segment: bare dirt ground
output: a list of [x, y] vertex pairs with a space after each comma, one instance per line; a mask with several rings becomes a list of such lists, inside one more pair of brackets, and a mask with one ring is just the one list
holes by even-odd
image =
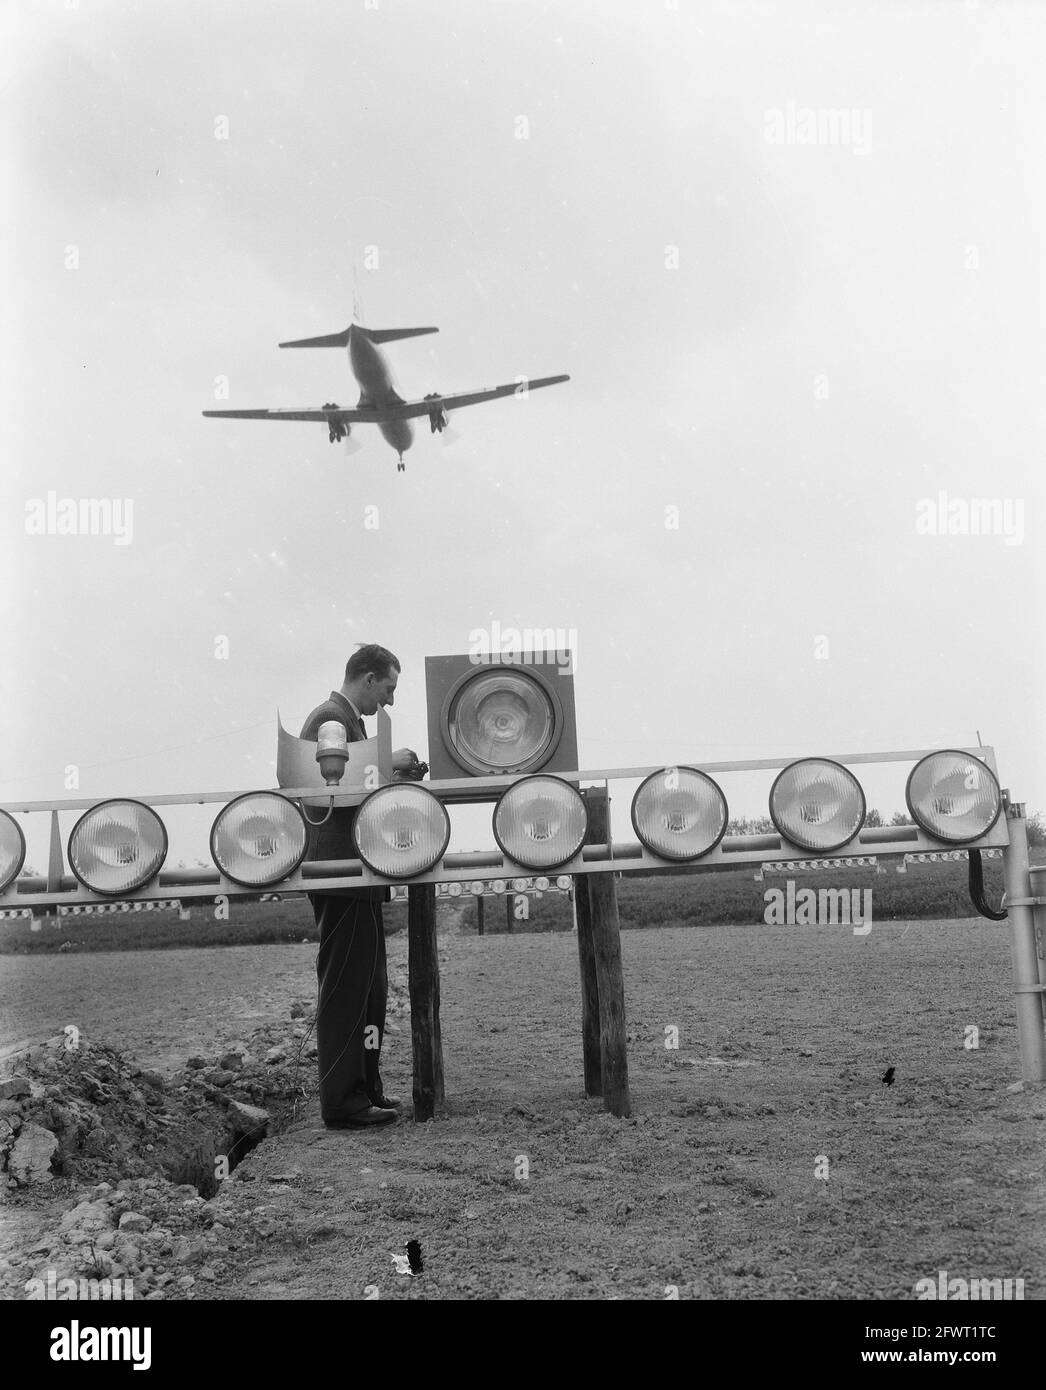
[[284, 1017], [294, 996], [316, 994], [315, 945], [269, 945], [198, 950], [140, 951], [0, 957], [0, 1053], [27, 1040], [42, 1041], [73, 1024], [87, 1041], [104, 1044], [132, 1054], [144, 1066], [173, 1071], [191, 1052], [214, 1050], [260, 1025]]
[[[701, 928], [622, 933], [633, 1118], [617, 1121], [582, 1093], [577, 943], [574, 935], [441, 937], [442, 1017], [448, 1103], [434, 1123], [411, 1123], [409, 1022], [389, 1031], [382, 1058], [386, 1087], [405, 1097], [405, 1119], [375, 1132], [327, 1132], [312, 1101], [303, 1120], [254, 1149], [208, 1205], [229, 1249], [191, 1298], [666, 1298], [702, 1298], [907, 1299], [925, 1277], [1024, 1278], [1026, 1298], [1040, 1298], [1046, 1282], [1045, 1094], [1006, 1090], [1020, 1076], [1006, 928], [968, 921], [879, 924], [863, 939], [842, 928]], [[285, 1016], [291, 999], [314, 990], [314, 946], [269, 947], [4, 959], [2, 1043], [56, 1033], [70, 1023], [158, 1068], [242, 1036], [254, 1024]], [[411, 1238], [421, 1244], [424, 1273], [400, 1274], [394, 1260]], [[389, 938], [390, 970], [406, 961], [406, 937]], [[978, 1029], [977, 1048], [963, 1046], [970, 1026]], [[664, 1045], [671, 1029], [678, 1029], [678, 1049]]]

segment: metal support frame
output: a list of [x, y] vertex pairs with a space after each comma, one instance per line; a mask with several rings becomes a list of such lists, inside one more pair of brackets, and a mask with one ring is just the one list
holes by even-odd
[[[526, 880], [535, 872], [516, 864], [498, 849], [467, 852], [449, 852], [432, 869], [411, 879], [411, 883], [461, 883], [498, 878], [506, 880], [506, 891], [526, 891]], [[578, 855], [555, 871], [555, 875], [595, 874], [640, 871], [648, 873], [678, 872], [681, 866], [658, 858], [636, 840], [585, 843]], [[810, 857], [777, 833], [725, 837], [713, 851], [683, 868], [695, 874], [749, 865], [755, 871], [777, 856], [788, 861]], [[358, 859], [308, 862], [270, 888], [281, 893], [323, 892], [339, 887], [399, 886], [399, 881], [372, 872]], [[862, 854], [909, 856], [941, 850], [942, 845], [916, 826], [865, 827], [844, 850], [822, 857], [822, 863], [846, 866]], [[265, 890], [242, 888], [228, 880], [216, 867], [164, 870], [145, 888], [121, 896], [127, 901], [168, 898], [175, 889], [179, 897], [249, 896]], [[43, 876], [22, 878], [0, 896], [0, 907], [95, 903], [107, 899], [83, 887], [72, 875], [63, 874], [57, 887], [50, 887]], [[1001, 817], [991, 831], [974, 842], [977, 848], [1003, 848], [1007, 842], [1006, 821]], [[184, 802], [227, 802], [237, 794], [214, 794], [179, 799]], [[335, 804], [359, 804], [365, 793], [344, 793], [336, 796]], [[140, 797], [147, 805], [161, 805], [161, 799]], [[493, 798], [479, 794], [471, 800], [480, 804]], [[522, 778], [499, 778], [505, 787]], [[439, 783], [429, 788], [441, 799]], [[464, 804], [460, 796], [449, 805]], [[46, 809], [53, 810], [57, 803], [46, 803]]]
[[1022, 1074], [1025, 1085], [1039, 1086], [1046, 1082], [1046, 1031], [1044, 1027], [1044, 989], [1046, 985], [1046, 960], [1043, 955], [1043, 926], [1041, 914], [1037, 932], [1035, 915], [1042, 913], [1041, 899], [1038, 903], [1032, 893], [1027, 836], [1027, 827], [1024, 804], [1009, 801], [1004, 793], [1005, 814], [1009, 831], [1009, 842], [1004, 853], [1006, 904], [1011, 940], [1011, 950]]
[[[607, 1108], [617, 1115], [630, 1114], [619, 930], [614, 874], [680, 871], [633, 840], [614, 842], [609, 820], [610, 781], [638, 781], [662, 769], [658, 766], [559, 774], [582, 789], [589, 812], [588, 834], [579, 854], [555, 872], [573, 877], [582, 995], [585, 1088], [588, 1095], [602, 1095]], [[417, 1118], [430, 1117], [444, 1090], [439, 1028], [439, 985], [435, 930], [436, 885], [503, 879], [508, 894], [525, 891], [534, 874], [495, 850], [446, 854], [440, 863], [409, 882], [410, 979]], [[1046, 868], [1029, 866], [1024, 807], [1003, 793], [1005, 816], [967, 848], [1002, 849], [1023, 1079], [1029, 1086], [1046, 1083], [1046, 879], [1033, 888], [1031, 875], [1046, 875]], [[110, 797], [5, 804], [9, 814], [45, 812], [51, 816], [48, 874], [19, 879], [0, 895], [0, 909], [41, 909], [110, 903], [115, 899], [86, 889], [66, 870], [58, 813], [85, 810]], [[725, 837], [711, 853], [684, 867], [693, 874], [747, 866], [757, 875], [794, 868], [809, 856], [778, 834]], [[877, 865], [940, 853], [947, 848], [916, 826], [865, 827], [844, 850], [820, 858], [821, 867], [851, 865], [863, 856], [879, 856]], [[152, 882], [118, 900], [141, 904], [175, 896], [182, 900], [255, 897], [261, 890], [234, 885], [216, 867], [162, 870]], [[369, 870], [360, 860], [309, 862], [270, 888], [286, 895], [349, 887], [402, 886]], [[428, 782], [427, 789], [447, 806], [495, 802], [521, 775]], [[289, 799], [321, 797], [338, 806], [357, 806], [370, 792], [333, 786], [326, 794], [312, 786], [278, 790]], [[153, 807], [213, 803], [225, 805], [241, 791], [135, 797]], [[843, 765], [919, 761], [934, 749], [833, 755]], [[696, 764], [709, 774], [781, 769], [796, 758]], [[989, 746], [956, 750], [979, 758], [997, 775], [994, 751]]]

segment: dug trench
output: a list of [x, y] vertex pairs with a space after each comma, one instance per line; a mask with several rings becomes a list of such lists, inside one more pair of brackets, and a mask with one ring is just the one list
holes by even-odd
[[[252, 1151], [299, 1119], [315, 1086], [314, 1002], [295, 998], [284, 1021], [267, 1025], [211, 1055], [192, 1054], [171, 1075], [143, 1066], [115, 1047], [85, 1043], [74, 1028], [38, 1043], [9, 1048], [0, 1059], [0, 1167], [5, 1188], [0, 1197], [0, 1298], [91, 1296], [89, 1281], [107, 1281], [103, 1292], [138, 1299], [185, 1297], [197, 1283], [215, 1278], [214, 1262], [229, 1256], [228, 1230], [216, 1219], [214, 1197]], [[390, 981], [390, 1013], [404, 1009], [405, 987], [397, 976]], [[246, 1218], [246, 1227], [261, 1237], [271, 1233], [268, 1222]]]

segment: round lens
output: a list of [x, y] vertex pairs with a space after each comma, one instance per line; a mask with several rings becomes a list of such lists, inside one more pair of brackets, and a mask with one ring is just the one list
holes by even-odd
[[361, 859], [374, 872], [390, 878], [409, 878], [427, 871], [442, 859], [450, 839], [450, 822], [445, 808], [431, 793], [416, 784], [398, 783], [378, 789], [361, 804], [353, 825], [353, 841]]
[[912, 816], [928, 834], [946, 843], [961, 844], [975, 840], [991, 829], [1001, 813], [1001, 794], [997, 780], [989, 768], [977, 757], [954, 750], [942, 750], [921, 760], [912, 770], [906, 788], [906, 800]]
[[587, 824], [587, 814], [583, 799], [575, 788], [563, 780], [550, 776], [535, 776], [516, 783], [505, 792], [498, 802], [493, 815], [494, 834], [500, 848], [511, 859], [527, 868], [537, 869], [558, 867], [576, 856], [584, 840]]
[[211, 853], [215, 864], [231, 881], [245, 887], [265, 887], [280, 881], [296, 870], [304, 858], [307, 847], [307, 828], [299, 808], [288, 799], [275, 793], [263, 792], [246, 794], [235, 799], [222, 809], [213, 825], [210, 837]]
[[709, 853], [719, 843], [726, 831], [728, 816], [726, 799], [718, 785], [704, 773], [688, 766], [663, 769], [647, 778], [638, 789], [632, 802], [632, 821], [636, 834], [648, 850], [662, 858], [680, 862], [690, 861]]
[[17, 878], [25, 860], [26, 846], [23, 832], [15, 820], [6, 812], [0, 811], [0, 894]]
[[842, 765], [828, 759], [805, 759], [792, 764], [779, 773], [771, 790], [769, 807], [772, 820], [782, 836], [799, 847], [815, 853], [827, 853], [842, 847], [856, 836], [864, 821], [866, 809], [865, 796], [855, 776]]
[[449, 717], [449, 732], [455, 750], [465, 764], [475, 771], [492, 774], [523, 770], [543, 760], [549, 752], [557, 731], [556, 714], [551, 696], [536, 679], [516, 669], [501, 669], [473, 677], [462, 686], [451, 706]]
[[117, 894], [135, 890], [154, 878], [163, 864], [168, 848], [167, 833], [160, 818], [151, 807], [132, 800], [112, 800], [91, 808], [75, 824], [68, 843], [68, 859], [75, 875], [88, 889], [103, 894]]

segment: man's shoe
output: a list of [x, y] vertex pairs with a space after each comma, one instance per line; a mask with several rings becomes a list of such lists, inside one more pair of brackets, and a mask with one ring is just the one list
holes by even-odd
[[383, 1095], [372, 1098], [372, 1103], [375, 1107], [383, 1109], [398, 1109], [402, 1106], [402, 1101], [400, 1097]]
[[345, 1118], [325, 1121], [326, 1128], [337, 1130], [352, 1128], [363, 1128], [393, 1122], [398, 1118], [396, 1111], [390, 1108], [381, 1108], [374, 1106], [370, 1106], [365, 1109]]

